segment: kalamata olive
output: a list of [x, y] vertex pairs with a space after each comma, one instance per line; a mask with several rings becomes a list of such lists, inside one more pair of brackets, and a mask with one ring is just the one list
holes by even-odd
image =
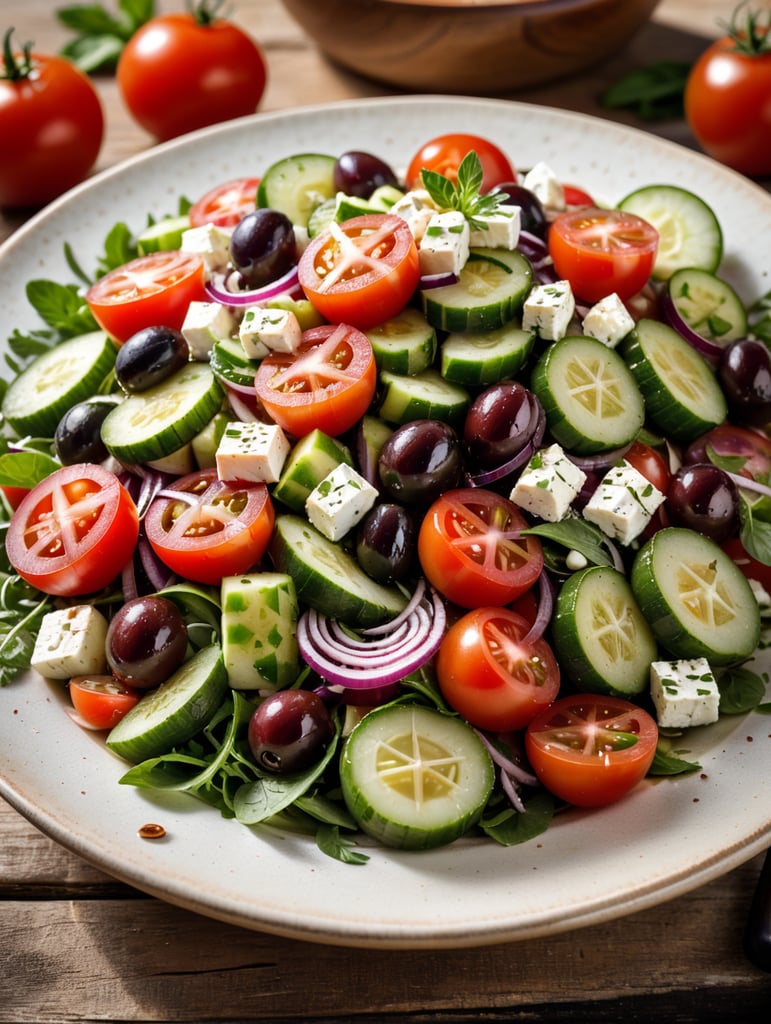
[[513, 458], [529, 443], [539, 444], [545, 430], [545, 414], [539, 399], [520, 383], [513, 381], [505, 381], [492, 385], [477, 396], [469, 408], [464, 425], [464, 442], [472, 465], [486, 468], [499, 466]]
[[666, 506], [668, 517], [672, 525], [690, 528], [720, 543], [736, 533], [739, 525], [739, 499], [737, 487], [724, 470], [711, 463], [698, 463], [683, 466], [673, 476], [668, 487]]
[[443, 492], [458, 485], [462, 476], [462, 457], [460, 440], [452, 427], [439, 420], [423, 419], [409, 422], [396, 429], [384, 444], [378, 460], [378, 472], [382, 488], [386, 495], [395, 502], [410, 505], [419, 503], [428, 505]]
[[385, 162], [370, 153], [359, 151], [347, 151], [338, 157], [333, 172], [333, 182], [335, 190], [367, 200], [377, 188], [386, 185], [398, 187], [398, 181], [394, 172]]
[[246, 286], [251, 289], [262, 287], [287, 273], [297, 260], [297, 247], [293, 224], [283, 212], [262, 207], [245, 215], [233, 230], [230, 242], [230, 253], [233, 264], [240, 273]]
[[512, 182], [504, 182], [495, 187], [495, 192], [503, 192], [508, 197], [505, 201], [509, 204], [520, 207], [520, 218], [521, 228], [531, 234], [545, 240], [548, 229], [548, 222], [543, 205], [536, 195], [530, 190], [519, 184]]
[[356, 549], [357, 560], [366, 573], [373, 579], [379, 582], [402, 581], [408, 577], [414, 563], [416, 540], [416, 528], [412, 517], [406, 509], [394, 503], [382, 503], [375, 506], [362, 521], [357, 532]]
[[107, 632], [106, 645], [107, 661], [115, 677], [130, 686], [142, 689], [152, 688], [167, 680], [183, 662], [187, 647], [187, 630], [180, 611], [172, 601], [159, 595], [149, 595], [132, 599], [122, 606], [111, 619]]
[[63, 465], [73, 465], [83, 462], [99, 463], [108, 457], [108, 452], [101, 438], [101, 427], [108, 413], [115, 408], [117, 399], [107, 396], [90, 398], [73, 406], [64, 414], [56, 428], [54, 435], [54, 446], [57, 456]]
[[129, 393], [142, 392], [166, 380], [188, 362], [190, 355], [188, 343], [180, 331], [163, 325], [145, 327], [129, 338], [118, 350], [115, 365], [115, 377], [122, 389]]
[[734, 342], [724, 350], [718, 369], [718, 376], [731, 413], [737, 420], [756, 426], [764, 426], [771, 421], [771, 352], [764, 342], [753, 339], [742, 339]]
[[269, 696], [256, 708], [249, 722], [247, 737], [250, 749], [256, 763], [266, 771], [278, 774], [298, 772], [312, 765], [321, 758], [334, 733], [331, 717], [322, 699], [312, 691], [294, 689], [277, 692]]

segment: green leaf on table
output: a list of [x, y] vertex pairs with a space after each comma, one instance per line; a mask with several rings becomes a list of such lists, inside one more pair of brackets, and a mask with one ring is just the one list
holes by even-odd
[[113, 71], [124, 46], [136, 31], [155, 15], [155, 0], [118, 0], [117, 10], [114, 14], [98, 3], [76, 4], [58, 9], [55, 14], [60, 23], [77, 34], [61, 50], [62, 55], [73, 61], [81, 70], [88, 74], [101, 71]]
[[608, 109], [630, 109], [643, 120], [649, 121], [677, 118], [683, 116], [683, 100], [685, 85], [692, 65], [688, 62], [669, 60], [662, 60], [634, 70], [608, 88], [601, 98], [601, 104]]

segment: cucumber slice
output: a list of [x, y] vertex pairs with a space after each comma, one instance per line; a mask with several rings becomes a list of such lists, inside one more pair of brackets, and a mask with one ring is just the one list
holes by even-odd
[[109, 452], [124, 464], [147, 462], [164, 458], [193, 439], [220, 409], [223, 398], [222, 388], [207, 363], [190, 362], [166, 381], [143, 392], [130, 395], [107, 416], [102, 426], [102, 439]]
[[441, 348], [441, 374], [446, 380], [469, 386], [486, 386], [517, 375], [525, 364], [531, 353], [535, 342], [535, 334], [525, 330], [513, 321], [492, 331], [450, 334], [443, 342]]
[[215, 376], [225, 384], [232, 384], [238, 387], [251, 387], [254, 383], [254, 377], [260, 361], [251, 359], [246, 354], [239, 339], [228, 338], [218, 340], [211, 348], [209, 363], [211, 369]]
[[555, 439], [566, 449], [577, 454], [589, 454], [611, 450], [631, 442], [643, 425], [645, 414], [643, 398], [634, 377], [619, 354], [596, 339], [582, 336], [565, 338], [550, 345], [532, 369], [531, 388], [543, 405], [549, 428]]
[[715, 666], [742, 662], [756, 650], [760, 637], [760, 616], [758, 603], [746, 578], [730, 557], [712, 540], [689, 529], [670, 527], [659, 531], [643, 545], [635, 557], [630, 578], [632, 588], [641, 610], [658, 640], [675, 658], [704, 657]]
[[224, 578], [221, 585], [223, 658], [231, 689], [272, 690], [291, 685], [296, 679], [299, 671], [299, 657], [296, 639], [296, 628], [299, 611], [295, 587], [291, 577], [283, 573], [259, 572]]
[[470, 403], [470, 393], [461, 386], [444, 380], [437, 370], [428, 369], [414, 376], [399, 375], [385, 371], [380, 374], [382, 397], [379, 414], [386, 422], [399, 425], [418, 419], [440, 419], [452, 425], [460, 424]]
[[365, 332], [371, 342], [378, 369], [400, 374], [412, 375], [425, 371], [434, 361], [437, 350], [437, 338], [435, 330], [420, 311], [411, 307], [407, 307], [395, 317]]
[[198, 651], [158, 688], [147, 693], [109, 733], [106, 740], [107, 747], [121, 757], [133, 763], [159, 756], [188, 741], [206, 725], [227, 694], [228, 684], [220, 647], [215, 643]]
[[181, 248], [183, 233], [191, 227], [189, 215], [179, 215], [181, 216], [163, 218], [140, 233], [137, 238], [137, 249], [140, 257], [155, 252], [162, 251], [177, 250]]
[[532, 283], [532, 267], [522, 254], [516, 251], [478, 248], [473, 249], [455, 284], [421, 291], [424, 312], [429, 322], [437, 329], [449, 332], [491, 330], [501, 327], [519, 313]]
[[40, 355], [17, 377], [9, 385], [2, 403], [2, 414], [10, 425], [20, 436], [29, 434], [39, 437], [52, 437], [61, 418], [72, 406], [98, 393], [105, 379], [114, 367], [117, 351], [115, 344], [104, 332], [96, 331], [65, 340]]
[[371, 711], [355, 726], [346, 741], [340, 760], [340, 774], [343, 796], [349, 811], [363, 831], [387, 846], [402, 849], [428, 849], [451, 843], [470, 829], [479, 819], [493, 789], [494, 773], [492, 760], [476, 733], [460, 718], [443, 714], [435, 709], [416, 705], [390, 704]]
[[317, 485], [333, 470], [342, 463], [353, 466], [353, 461], [349, 449], [338, 440], [317, 429], [315, 429], [298, 441], [292, 450], [279, 479], [273, 490], [273, 497], [294, 511], [303, 512], [307, 498]]
[[654, 226], [659, 233], [659, 244], [653, 271], [654, 278], [667, 281], [676, 270], [689, 266], [715, 272], [722, 260], [723, 248], [722, 230], [714, 212], [701, 198], [684, 188], [673, 185], [651, 185], [635, 191], [624, 198], [618, 205], [619, 209], [636, 214]]
[[668, 294], [677, 312], [692, 330], [720, 345], [726, 346], [735, 340], [746, 337], [748, 333], [748, 319], [745, 307], [735, 290], [727, 283], [709, 271], [690, 268], [677, 271], [670, 277], [668, 284]]
[[657, 646], [655, 638], [638, 605], [632, 590], [624, 575], [613, 567], [594, 565], [575, 573], [567, 579], [559, 591], [552, 626], [555, 649], [562, 669], [575, 684], [588, 691], [626, 696], [642, 693], [648, 687], [650, 663], [656, 658]]
[[229, 415], [223, 411], [215, 414], [209, 422], [190, 442], [193, 455], [196, 464], [199, 469], [216, 468], [216, 452], [226, 429], [231, 420]]
[[641, 319], [634, 330], [621, 344], [618, 350], [633, 374], [644, 397], [648, 416], [663, 433], [680, 442], [687, 443], [723, 421], [728, 416], [725, 398], [713, 371], [700, 353], [672, 328], [657, 321]]
[[336, 158], [330, 155], [315, 153], [302, 153], [281, 159], [271, 165], [262, 176], [257, 192], [257, 206], [274, 209], [284, 213], [295, 224], [306, 227], [312, 212], [320, 203], [335, 196], [333, 177]]
[[309, 215], [306, 227], [310, 239], [314, 238], [328, 227], [331, 222], [335, 220], [335, 215], [337, 207], [337, 202], [334, 197], [324, 200], [314, 207]]
[[341, 546], [327, 539], [306, 520], [296, 515], [286, 514], [277, 517], [270, 548], [270, 555], [275, 569], [292, 577], [300, 603], [309, 605], [318, 611], [358, 628], [364, 628], [386, 622], [401, 612], [406, 605], [407, 599], [398, 588], [379, 584], [366, 575], [352, 556]]

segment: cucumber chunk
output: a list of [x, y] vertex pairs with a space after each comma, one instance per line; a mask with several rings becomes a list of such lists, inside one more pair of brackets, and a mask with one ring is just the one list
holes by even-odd
[[482, 332], [456, 332], [447, 336], [441, 346], [441, 374], [446, 380], [468, 386], [486, 386], [517, 375], [528, 359], [535, 343], [535, 334], [525, 330], [516, 322], [509, 322], [500, 328]]
[[421, 291], [423, 308], [427, 319], [435, 328], [445, 331], [466, 331], [489, 330], [501, 327], [519, 313], [532, 283], [532, 267], [523, 255], [516, 251], [478, 248], [473, 249], [455, 284]]
[[370, 340], [378, 369], [400, 374], [417, 374], [428, 368], [433, 363], [437, 350], [437, 339], [435, 330], [428, 322], [421, 312], [411, 307], [406, 307], [403, 311], [393, 318], [365, 332]]
[[389, 704], [371, 711], [354, 727], [345, 744], [340, 763], [340, 775], [343, 794], [348, 809], [363, 831], [387, 846], [402, 849], [427, 849], [451, 843], [470, 829], [479, 819], [492, 791], [494, 780], [493, 764], [489, 754], [472, 728], [461, 719], [419, 705]]
[[225, 697], [228, 691], [227, 677], [219, 645], [213, 644], [198, 651], [165, 682], [145, 695], [108, 734], [106, 744], [109, 749], [134, 764], [169, 752], [175, 747], [189, 740], [206, 725]]
[[755, 651], [760, 639], [760, 617], [758, 603], [746, 578], [730, 557], [712, 540], [689, 529], [670, 527], [657, 532], [637, 553], [631, 572], [631, 586], [641, 610], [661, 645], [677, 658], [705, 657], [711, 664], [724, 665], [742, 662]]
[[457, 427], [461, 423], [471, 400], [469, 392], [462, 386], [445, 380], [437, 370], [430, 368], [414, 376], [394, 374], [384, 370], [380, 375], [382, 397], [379, 413], [380, 417], [388, 423], [400, 425], [419, 419], [439, 419]]
[[273, 497], [294, 511], [303, 513], [307, 498], [317, 485], [331, 472], [342, 463], [353, 466], [353, 462], [350, 451], [343, 443], [316, 428], [296, 443], [273, 490]]
[[313, 210], [325, 200], [335, 198], [333, 175], [336, 158], [330, 155], [315, 153], [305, 153], [290, 156], [276, 161], [263, 173], [257, 192], [257, 203], [258, 207], [275, 209], [283, 213], [295, 224], [306, 227]]
[[299, 671], [299, 657], [296, 639], [296, 628], [299, 610], [294, 582], [291, 577], [282, 573], [259, 572], [238, 576], [225, 577], [221, 583], [223, 659], [231, 688], [273, 690], [287, 686], [294, 682]]
[[179, 216], [163, 218], [147, 228], [137, 236], [137, 249], [140, 256], [160, 251], [177, 250], [181, 248], [183, 233], [191, 227], [189, 215], [179, 215]]
[[746, 337], [748, 333], [748, 319], [745, 307], [735, 290], [727, 283], [709, 271], [690, 268], [677, 271], [670, 277], [667, 288], [669, 296], [677, 312], [692, 330], [720, 345], [726, 346], [735, 340]]

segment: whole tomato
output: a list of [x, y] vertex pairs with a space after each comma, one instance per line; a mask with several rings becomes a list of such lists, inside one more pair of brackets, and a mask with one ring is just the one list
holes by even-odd
[[0, 178], [0, 206], [12, 208], [34, 208], [41, 207], [84, 179], [95, 163], [102, 145], [104, 130], [104, 116], [99, 96], [89, 78], [65, 58], [31, 53], [31, 43], [24, 44], [20, 53], [12, 51], [10, 29], [4, 37], [0, 74]]
[[117, 68], [117, 81], [123, 100], [134, 119], [148, 132], [161, 141], [222, 121], [254, 113], [263, 95], [267, 76], [265, 59], [258, 45], [248, 34], [231, 22], [216, 16], [222, 0], [202, 0], [187, 13], [175, 13], [151, 18], [130, 39], [122, 51]]
[[727, 33], [708, 48], [695, 63], [687, 80], [684, 99], [686, 116], [693, 134], [705, 152], [726, 165], [747, 175], [759, 177], [771, 174], [771, 11], [765, 10], [766, 22], [761, 22], [761, 14], [750, 11], [744, 13], [741, 26], [736, 15]]

